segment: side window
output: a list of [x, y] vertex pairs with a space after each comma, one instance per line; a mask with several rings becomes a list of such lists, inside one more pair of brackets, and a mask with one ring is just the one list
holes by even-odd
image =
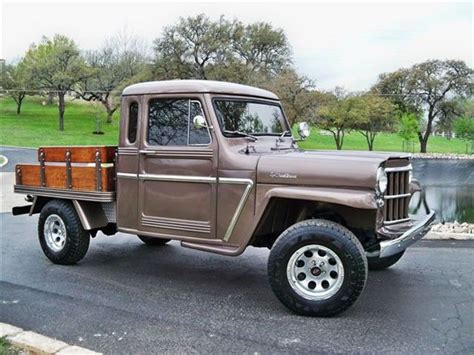
[[132, 102], [129, 107], [128, 122], [128, 139], [129, 143], [135, 143], [137, 134], [138, 111], [138, 103], [136, 102]]
[[203, 115], [199, 101], [184, 99], [153, 99], [149, 101], [148, 134], [147, 140], [150, 145], [167, 146], [183, 146], [197, 144], [210, 144], [210, 139], [208, 129], [204, 127], [199, 129], [194, 127], [193, 118], [197, 115]]

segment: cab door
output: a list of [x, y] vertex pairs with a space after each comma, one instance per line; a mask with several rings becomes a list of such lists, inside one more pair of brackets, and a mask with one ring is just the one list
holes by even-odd
[[215, 239], [216, 194], [217, 190], [217, 143], [212, 138], [210, 130], [206, 127], [196, 128], [193, 123], [194, 117], [203, 116], [209, 124], [209, 116], [203, 108], [203, 98], [194, 96], [176, 96], [162, 95], [145, 97], [146, 117], [141, 146], [139, 153], [139, 196], [138, 200], [139, 222], [139, 229], [144, 235], [182, 239]]

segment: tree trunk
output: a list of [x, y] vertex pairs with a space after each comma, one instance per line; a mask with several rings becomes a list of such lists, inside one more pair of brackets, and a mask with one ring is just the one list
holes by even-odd
[[426, 130], [423, 135], [423, 132], [418, 132], [418, 136], [420, 144], [420, 152], [423, 153], [427, 153], [427, 145], [432, 129], [433, 122], [436, 114], [434, 112], [434, 108], [430, 106], [428, 113]]
[[118, 106], [113, 106], [113, 105], [108, 99], [104, 99], [106, 100], [101, 101], [105, 108], [107, 113], [107, 121], [105, 121], [109, 124], [113, 122], [113, 115], [116, 110]]
[[20, 115], [21, 111], [22, 104], [24, 97], [25, 99], [26, 93], [22, 92], [21, 92], [18, 97], [17, 104], [17, 115]]
[[373, 147], [376, 134], [375, 132], [368, 132], [367, 138], [369, 151], [373, 151]]
[[427, 139], [421, 138], [420, 139], [420, 152], [422, 153], [426, 153], [427, 151]]
[[337, 150], [342, 150], [343, 143], [344, 137], [344, 132], [340, 130], [337, 131], [337, 135], [336, 144]]
[[329, 130], [332, 134], [336, 144], [336, 148], [337, 150], [341, 150], [343, 145], [344, 133], [345, 132], [339, 129], [336, 129], [336, 131], [330, 130]]
[[58, 96], [59, 102], [58, 101], [59, 117], [59, 129], [60, 131], [64, 131], [64, 122], [65, 102], [65, 93], [63, 92], [58, 92]]

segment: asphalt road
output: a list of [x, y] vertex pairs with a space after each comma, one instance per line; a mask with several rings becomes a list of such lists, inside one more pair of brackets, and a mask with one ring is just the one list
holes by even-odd
[[32, 330], [72, 343], [109, 354], [163, 352], [264, 352], [380, 352], [429, 353], [438, 351], [468, 353], [474, 352], [474, 313], [473, 309], [474, 263], [474, 242], [427, 242], [410, 250], [392, 270], [370, 273], [366, 289], [358, 303], [340, 316], [328, 319], [308, 318], [294, 315], [285, 309], [272, 294], [266, 276], [267, 251], [251, 248], [240, 257], [232, 258], [185, 249], [174, 242], [164, 247], [153, 248], [143, 245], [136, 237], [122, 234], [113, 237], [99, 236], [93, 240], [88, 255], [80, 264], [68, 267], [51, 264], [42, 254], [36, 236], [36, 217], [15, 217], [3, 212], [1, 216], [1, 321]]
[[296, 353], [374, 352], [411, 353], [474, 353], [474, 241], [452, 242], [423, 242], [410, 249], [396, 266], [386, 271], [370, 273], [367, 286], [359, 302], [336, 318], [322, 319], [296, 316], [281, 305], [270, 289], [266, 274], [267, 250], [250, 248], [240, 257], [232, 258], [185, 249], [175, 242], [163, 247], [153, 248], [144, 245], [136, 237], [122, 234], [112, 237], [101, 235], [93, 239], [88, 254], [82, 262], [74, 266], [60, 266], [50, 263], [42, 254], [36, 235], [37, 216], [12, 216], [8, 213], [0, 213], [1, 247], [0, 321], [12, 324], [107, 354], [150, 353], [223, 353], [227, 352]]
[[0, 167], [0, 172], [14, 172], [15, 165], [19, 163], [36, 163], [37, 159], [36, 150], [27, 148], [11, 147], [0, 146], [0, 155], [5, 155], [8, 159], [8, 164], [3, 167]]

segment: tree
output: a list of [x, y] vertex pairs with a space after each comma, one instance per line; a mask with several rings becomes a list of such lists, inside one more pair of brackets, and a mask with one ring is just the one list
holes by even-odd
[[213, 22], [203, 13], [195, 17], [180, 18], [176, 25], [169, 26], [164, 29], [162, 36], [154, 41], [155, 48], [155, 75], [160, 78], [173, 79], [208, 79], [208, 71], [209, 67], [225, 60], [229, 52], [233, 28], [233, 24], [222, 17], [217, 21]]
[[447, 134], [448, 139], [452, 138], [450, 134], [453, 129], [453, 124], [456, 119], [460, 117], [464, 114], [464, 109], [462, 100], [452, 100], [447, 100], [441, 104], [440, 103], [439, 109], [440, 111], [439, 116], [436, 122], [436, 129], [443, 132]]
[[314, 113], [319, 104], [324, 101], [325, 95], [319, 91], [315, 91], [314, 83], [306, 77], [298, 75], [293, 69], [287, 69], [266, 82], [260, 82], [262, 87], [276, 93], [281, 100], [291, 128], [296, 120], [305, 121], [312, 121]]
[[81, 56], [79, 50], [74, 41], [62, 35], [55, 35], [52, 40], [44, 37], [39, 45], [33, 44], [27, 52], [24, 61], [27, 72], [28, 82], [36, 84], [39, 88], [56, 92], [58, 97], [59, 127], [60, 132], [64, 130], [65, 96], [68, 92], [74, 89], [77, 84], [85, 79], [89, 74], [84, 60]]
[[392, 129], [396, 119], [396, 107], [386, 98], [371, 94], [367, 94], [354, 98], [357, 102], [357, 108], [358, 116], [355, 117], [354, 128], [358, 130], [365, 138], [367, 142], [369, 151], [372, 151], [375, 138], [377, 134], [383, 131], [388, 131]]
[[17, 109], [16, 111], [18, 115], [21, 113], [21, 109], [24, 98], [31, 93], [31, 86], [28, 85], [26, 78], [25, 71], [25, 67], [23, 61], [19, 61], [16, 65], [5, 65], [3, 75], [1, 76], [1, 80], [0, 85], [6, 92], [15, 102], [17, 105]]
[[222, 15], [218, 21], [214, 21], [203, 14], [194, 17], [182, 18], [174, 25], [165, 28], [161, 37], [154, 41], [155, 56], [153, 65], [155, 79], [203, 79], [232, 81], [248, 84], [255, 82], [255, 78], [259, 78], [265, 81], [289, 67], [291, 63], [291, 53], [286, 36], [282, 29], [274, 29], [270, 24], [262, 22], [246, 25], [238, 21], [228, 21]]
[[457, 137], [466, 141], [467, 142], [471, 142], [471, 147], [472, 149], [472, 144], [474, 141], [474, 118], [472, 117], [465, 117], [457, 120], [454, 124], [454, 129]]
[[247, 67], [251, 73], [259, 72], [276, 74], [289, 67], [291, 63], [291, 53], [288, 41], [284, 32], [282, 29], [274, 29], [269, 23], [259, 22], [248, 25], [244, 25], [240, 22], [235, 24], [234, 35], [232, 39], [232, 50], [242, 62]]
[[419, 130], [419, 118], [413, 113], [403, 113], [399, 120], [398, 129], [398, 133], [397, 131], [398, 136], [402, 138], [405, 145], [417, 137], [417, 133]]
[[341, 88], [337, 88], [327, 103], [319, 107], [317, 111], [317, 124], [323, 129], [328, 131], [332, 134], [335, 141], [337, 150], [341, 150], [344, 142], [345, 133], [353, 127], [356, 119], [360, 114], [361, 108], [357, 98], [350, 95]]
[[119, 92], [127, 85], [136, 80], [138, 75], [143, 71], [146, 64], [146, 51], [145, 47], [138, 38], [130, 36], [126, 32], [122, 32], [106, 41], [104, 45], [98, 50], [86, 52], [85, 57], [87, 63], [90, 69], [90, 76], [85, 77], [78, 87], [77, 92], [81, 98], [87, 101], [96, 101], [102, 104], [106, 111], [107, 115], [107, 123], [112, 123], [113, 115], [119, 106]]
[[393, 102], [397, 104], [402, 112], [409, 112], [424, 113], [426, 121], [425, 129], [418, 132], [418, 138], [420, 142], [420, 148], [421, 152], [426, 152], [428, 140], [431, 134], [435, 120], [440, 117], [442, 105], [448, 100], [455, 98], [460, 98], [472, 95], [473, 87], [473, 75], [474, 71], [467, 66], [463, 61], [455, 60], [439, 61], [441, 60], [430, 60], [413, 66], [408, 69], [401, 69], [391, 73], [381, 74], [377, 83], [374, 88], [375, 91], [383, 95], [387, 95], [392, 98]]

